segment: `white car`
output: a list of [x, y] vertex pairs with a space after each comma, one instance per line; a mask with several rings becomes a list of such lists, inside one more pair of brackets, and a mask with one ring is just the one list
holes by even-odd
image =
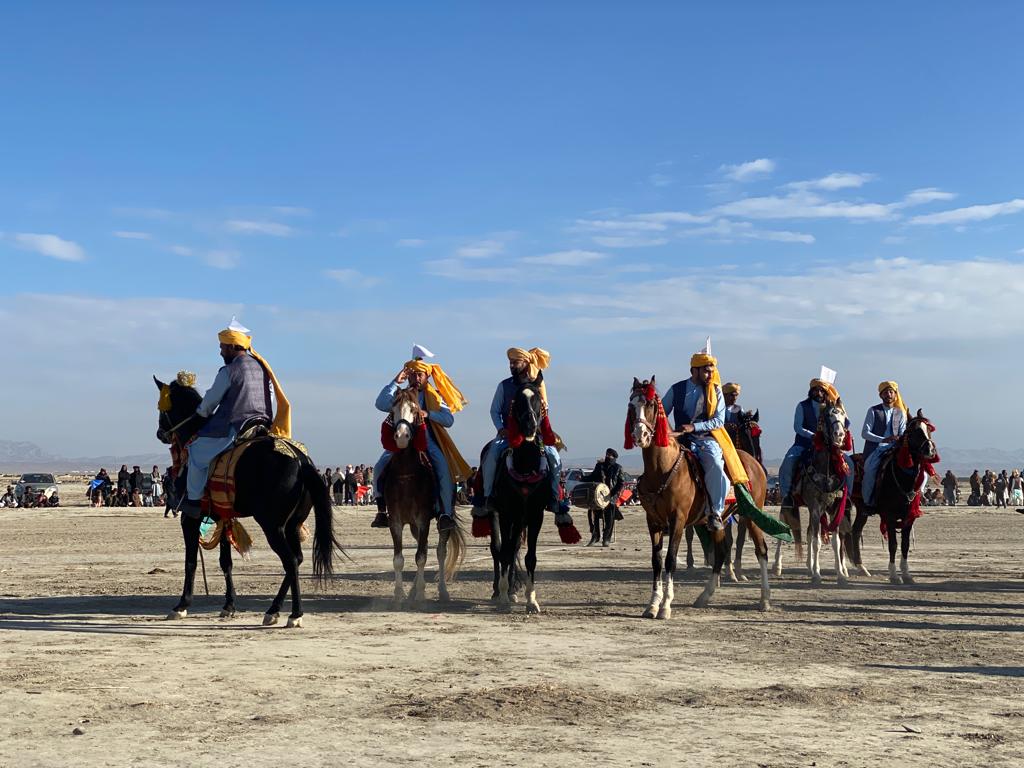
[[58, 484], [53, 474], [45, 473], [24, 473], [19, 479], [15, 487], [15, 495], [21, 504], [26, 490], [36, 491], [42, 490], [47, 498], [58, 492]]

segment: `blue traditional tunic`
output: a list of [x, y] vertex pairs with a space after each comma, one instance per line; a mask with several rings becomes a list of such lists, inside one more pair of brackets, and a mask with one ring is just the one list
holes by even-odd
[[666, 393], [662, 401], [666, 416], [675, 416], [675, 430], [680, 431], [685, 424], [693, 424], [694, 431], [681, 437], [681, 442], [697, 456], [704, 470], [705, 483], [711, 503], [711, 514], [720, 520], [724, 511], [728, 484], [721, 447], [710, 432], [725, 424], [725, 411], [724, 398], [719, 387], [716, 386], [717, 398], [717, 407], [711, 418], [695, 419], [697, 413], [704, 417], [707, 411], [703, 385], [696, 384], [688, 378], [673, 385]]

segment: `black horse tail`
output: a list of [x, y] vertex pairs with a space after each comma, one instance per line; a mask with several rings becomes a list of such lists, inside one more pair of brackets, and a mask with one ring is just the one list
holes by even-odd
[[333, 514], [328, 489], [316, 468], [310, 461], [302, 462], [299, 472], [299, 477], [305, 489], [309, 494], [313, 502], [315, 525], [313, 545], [313, 576], [321, 586], [333, 576], [333, 552], [336, 547], [341, 554], [346, 554], [333, 531]]

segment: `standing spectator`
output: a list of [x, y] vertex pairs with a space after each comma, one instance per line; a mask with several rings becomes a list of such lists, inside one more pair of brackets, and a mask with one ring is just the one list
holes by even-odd
[[323, 478], [327, 489], [329, 500], [332, 506], [334, 505], [333, 494], [332, 496], [333, 484], [333, 474], [331, 468], [328, 466], [324, 473]]
[[142, 487], [143, 475], [138, 465], [134, 465], [133, 470], [129, 477], [129, 490], [131, 494], [132, 506], [138, 507], [142, 506]]
[[172, 467], [167, 467], [162, 479], [162, 483], [164, 494], [164, 507], [165, 505], [164, 518], [168, 517], [169, 513], [173, 513], [173, 517], [177, 518], [177, 495], [175, 489], [174, 479], [172, 475]]
[[1008, 483], [1008, 479], [1006, 474], [1006, 470], [1004, 470], [996, 476], [993, 484], [995, 492], [996, 502], [995, 507], [1007, 507], [1006, 495]]
[[345, 503], [353, 506], [355, 499], [356, 486], [355, 475], [353, 465], [346, 465], [345, 484]]
[[366, 500], [367, 504], [372, 501], [373, 491], [373, 483], [374, 479], [373, 474], [373, 466], [364, 466], [364, 479], [365, 483], [370, 489], [367, 495]]
[[344, 498], [345, 476], [340, 467], [336, 467], [333, 477], [333, 484], [332, 488], [335, 505], [339, 506], [344, 503]]
[[955, 506], [958, 486], [958, 481], [951, 470], [947, 470], [941, 484], [942, 484], [946, 504], [950, 506]]
[[365, 494], [362, 489], [364, 485], [364, 480], [363, 465], [355, 468], [354, 473], [356, 493], [355, 491], [355, 501], [361, 505], [365, 503]]
[[1024, 505], [1024, 482], [1018, 469], [1014, 469], [1011, 474], [1008, 480], [1008, 490], [1009, 502], [1011, 505], [1018, 506]]
[[150, 476], [152, 484], [152, 506], [157, 506], [163, 503], [163, 493], [162, 476], [157, 465], [153, 465]]
[[127, 491], [129, 488], [129, 484], [130, 474], [127, 469], [127, 466], [123, 464], [117, 476], [117, 486], [119, 493], [123, 489]]
[[981, 481], [979, 472], [976, 468], [969, 478], [969, 482], [971, 490], [971, 496], [969, 497], [968, 504], [981, 505]]
[[992, 483], [991, 470], [986, 470], [981, 479], [982, 503], [983, 506], [990, 506], [991, 504]]
[[140, 476], [138, 481], [139, 485], [139, 494], [143, 507], [153, 507], [153, 479], [151, 474], [145, 474], [140, 472]]

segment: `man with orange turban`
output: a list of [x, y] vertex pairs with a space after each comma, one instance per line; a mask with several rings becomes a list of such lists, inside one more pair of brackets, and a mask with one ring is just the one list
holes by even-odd
[[[690, 377], [678, 382], [668, 389], [662, 401], [666, 416], [674, 416], [674, 430], [682, 433], [680, 440], [699, 460], [704, 471], [705, 486], [710, 500], [710, 507], [707, 523], [709, 528], [721, 531], [729, 481], [726, 472], [724, 451], [730, 449], [735, 454], [731, 441], [724, 430], [725, 416], [725, 404], [716, 358], [710, 354], [710, 338], [703, 350], [692, 355], [690, 362]], [[733, 482], [747, 482], [745, 473], [742, 478], [733, 477]], [[721, 438], [728, 442], [728, 448], [723, 448]]]
[[862, 485], [862, 493], [865, 504], [870, 510], [873, 506], [875, 486], [878, 470], [885, 455], [892, 449], [893, 445], [905, 432], [907, 420], [907, 409], [900, 394], [898, 383], [890, 380], [879, 383], [878, 390], [881, 402], [868, 409], [862, 431], [862, 436], [865, 441], [864, 452], [864, 473]]
[[[389, 413], [401, 384], [408, 381], [408, 387], [417, 391], [422, 416], [426, 421], [427, 452], [435, 478], [440, 503], [439, 532], [454, 529], [454, 482], [465, 480], [472, 471], [459, 453], [447, 431], [454, 423], [454, 414], [467, 405], [463, 395], [439, 365], [423, 360], [435, 356], [421, 345], [414, 345], [412, 359], [405, 363], [401, 371], [381, 390], [374, 405], [380, 412]], [[393, 453], [386, 449], [374, 467], [374, 491], [377, 498], [378, 511], [371, 527], [389, 527], [386, 505], [380, 486], [382, 475]]]
[[[200, 516], [200, 503], [206, 484], [210, 464], [215, 457], [233, 444], [243, 424], [262, 419], [275, 435], [290, 437], [290, 405], [268, 363], [252, 349], [251, 332], [233, 318], [227, 328], [219, 332], [220, 354], [225, 363], [219, 370], [212, 385], [205, 394], [196, 411], [199, 416], [209, 418], [189, 445], [187, 481], [187, 496], [180, 507], [183, 514], [194, 517]], [[276, 400], [277, 412], [272, 421], [273, 410], [272, 397]]]
[[[792, 486], [797, 470], [809, 456], [813, 447], [813, 439], [818, 426], [819, 415], [822, 407], [834, 405], [841, 398], [834, 384], [836, 372], [822, 365], [820, 375], [810, 380], [807, 398], [797, 404], [794, 416], [795, 441], [785, 456], [779, 470], [779, 479], [783, 509], [794, 507], [795, 501], [792, 495]], [[846, 457], [848, 468], [847, 479], [848, 489], [851, 493], [854, 475], [850, 459]], [[845, 427], [849, 430], [849, 422], [847, 418]]]
[[[490, 415], [498, 434], [491, 443], [482, 465], [483, 491], [486, 507], [475, 506], [473, 512], [474, 516], [484, 516], [493, 509], [492, 494], [499, 459], [508, 446], [507, 433], [507, 422], [517, 390], [525, 384], [538, 385], [545, 415], [547, 419], [548, 399], [542, 371], [550, 365], [550, 353], [537, 347], [528, 350], [521, 348], [508, 348], [507, 354], [511, 376], [500, 382], [492, 400]], [[553, 435], [555, 444], [545, 444], [549, 478], [552, 489], [552, 499], [549, 510], [555, 513], [556, 525], [571, 523], [571, 517], [560, 509], [558, 502], [561, 465], [558, 449], [561, 443], [557, 435]]]

